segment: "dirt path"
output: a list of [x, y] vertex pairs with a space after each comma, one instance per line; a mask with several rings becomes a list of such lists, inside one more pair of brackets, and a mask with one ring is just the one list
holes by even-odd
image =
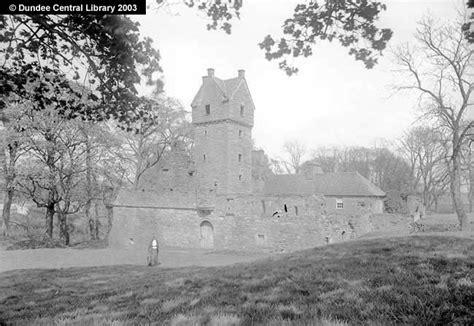
[[[33, 269], [37, 268], [48, 269], [75, 267], [115, 265], [127, 264], [138, 265], [146, 265], [146, 253], [137, 253], [136, 251], [128, 250], [98, 249], [35, 249], [33, 250], [24, 250], [0, 251], [0, 272], [17, 269]], [[191, 266], [220, 266], [253, 261], [266, 256], [262, 254], [249, 254], [219, 253], [206, 251], [162, 249], [159, 256], [160, 266], [165, 268]]]

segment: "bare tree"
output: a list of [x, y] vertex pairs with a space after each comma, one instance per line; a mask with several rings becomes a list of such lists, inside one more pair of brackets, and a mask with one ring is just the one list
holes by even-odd
[[429, 208], [436, 204], [438, 197], [444, 193], [446, 189], [449, 174], [447, 165], [445, 164], [447, 155], [442, 135], [433, 128], [424, 126], [417, 126], [407, 131], [401, 141], [401, 151], [409, 162], [412, 182], [410, 186], [410, 193], [417, 193], [420, 188], [424, 205]]
[[448, 136], [450, 148], [449, 159], [450, 189], [456, 213], [462, 230], [468, 228], [468, 219], [461, 200], [461, 150], [466, 138], [471, 136], [473, 121], [467, 121], [466, 112], [473, 104], [471, 97], [474, 88], [473, 79], [473, 50], [464, 36], [462, 30], [462, 21], [443, 24], [431, 16], [420, 22], [416, 34], [418, 47], [405, 46], [398, 48], [395, 54], [402, 73], [406, 74], [411, 82], [404, 83], [398, 86], [397, 90], [410, 90], [420, 95], [420, 106], [424, 112], [423, 117], [434, 122], [437, 129]]
[[330, 148], [326, 147], [319, 147], [312, 151], [312, 160], [320, 166], [324, 173], [336, 172], [337, 170], [339, 158], [339, 150], [335, 147]]
[[129, 176], [129, 181], [134, 187], [138, 187], [142, 175], [149, 169], [158, 164], [169, 149], [172, 143], [178, 141], [185, 141], [182, 139], [190, 137], [189, 133], [190, 129], [186, 119], [186, 114], [183, 107], [177, 100], [167, 97], [163, 95], [156, 95], [151, 99], [144, 99], [140, 110], [146, 118], [141, 119], [136, 122], [134, 128], [134, 132], [122, 132], [123, 145], [120, 153], [117, 153], [122, 159], [127, 161], [130, 167]]
[[301, 143], [296, 140], [291, 140], [293, 141], [288, 141], [284, 143], [283, 147], [285, 154], [286, 158], [281, 160], [280, 160], [286, 171], [289, 174], [295, 173], [296, 174], [300, 173], [300, 169], [302, 162], [303, 164], [303, 159], [306, 153], [306, 147]]
[[352, 172], [356, 171], [368, 179], [371, 179], [372, 163], [375, 158], [372, 151], [368, 148], [362, 147], [343, 147], [339, 152], [339, 165], [338, 170], [341, 172]]
[[7, 106], [3, 109], [1, 118], [0, 119], [2, 126], [0, 130], [0, 140], [2, 143], [0, 149], [0, 163], [2, 167], [4, 180], [4, 192], [2, 216], [3, 220], [2, 233], [7, 236], [10, 236], [10, 222], [11, 208], [16, 190], [16, 170], [17, 161], [25, 152], [24, 144], [21, 131], [23, 127], [16, 123], [21, 115], [17, 102], [8, 101]]

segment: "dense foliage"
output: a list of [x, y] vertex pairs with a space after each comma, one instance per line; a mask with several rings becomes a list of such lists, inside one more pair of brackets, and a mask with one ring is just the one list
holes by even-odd
[[[82, 81], [91, 91], [86, 94], [88, 98], [97, 102], [95, 107], [71, 107], [70, 115], [79, 115], [90, 119], [99, 120], [114, 118], [123, 123], [127, 123], [137, 119], [134, 110], [139, 104], [136, 86], [144, 76], [149, 84], [155, 82], [152, 78], [153, 73], [160, 71], [158, 51], [153, 48], [151, 39], [141, 39], [137, 23], [124, 16], [90, 15], [1, 15], [0, 19], [0, 52], [3, 58], [0, 68], [0, 105], [5, 107], [5, 96], [13, 93], [22, 97], [31, 81], [42, 80], [42, 84], [37, 86], [38, 97], [49, 90], [48, 79], [54, 79], [58, 76], [68, 77], [54, 86], [75, 93], [69, 80]], [[66, 106], [71, 103], [61, 102]]]

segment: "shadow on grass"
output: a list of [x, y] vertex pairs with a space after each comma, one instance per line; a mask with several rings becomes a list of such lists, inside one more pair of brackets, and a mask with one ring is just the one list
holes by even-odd
[[375, 239], [337, 244], [283, 255], [248, 264], [235, 265], [231, 267], [170, 269], [130, 266], [14, 271], [0, 274], [0, 322], [16, 324], [45, 324], [76, 325], [89, 324], [112, 325], [146, 324], [197, 325], [240, 325], [263, 324], [280, 325], [413, 324], [420, 325], [451, 324], [470, 325], [474, 320], [474, 288], [473, 283], [474, 255], [474, 240], [449, 237], [416, 236], [407, 238]]

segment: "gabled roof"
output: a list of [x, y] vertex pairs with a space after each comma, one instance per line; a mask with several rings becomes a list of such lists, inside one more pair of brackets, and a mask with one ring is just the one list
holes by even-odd
[[335, 173], [328, 173], [316, 174], [310, 179], [301, 174], [295, 175], [276, 175], [272, 176], [265, 181], [264, 193], [267, 195], [298, 195], [321, 194], [328, 196], [353, 196], [376, 197], [382, 197], [386, 195], [382, 190], [358, 173], [356, 172], [337, 172]]
[[211, 83], [217, 86], [222, 94], [222, 100], [232, 100], [234, 95], [240, 88], [240, 87], [245, 86], [250, 98], [251, 98], [245, 79], [241, 77], [237, 77], [225, 80], [220, 79], [214, 76], [206, 76], [198, 92], [194, 98], [191, 104], [192, 107], [200, 105], [202, 101], [206, 94], [205, 94], [207, 86]]

